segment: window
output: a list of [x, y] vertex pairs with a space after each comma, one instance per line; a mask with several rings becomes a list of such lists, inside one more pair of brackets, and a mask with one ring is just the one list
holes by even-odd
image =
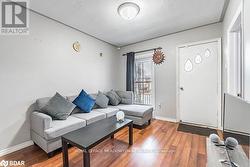
[[135, 71], [134, 90], [134, 98], [135, 96], [134, 102], [138, 104], [145, 104], [152, 105], [155, 103], [153, 102], [154, 96], [154, 81], [153, 68], [154, 68], [152, 60], [152, 55], [138, 55], [136, 56], [135, 65]]

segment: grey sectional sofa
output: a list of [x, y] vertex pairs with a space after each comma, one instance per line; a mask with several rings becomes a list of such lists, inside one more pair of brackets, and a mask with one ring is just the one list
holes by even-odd
[[[31, 137], [35, 144], [42, 148], [49, 156], [53, 155], [53, 151], [61, 147], [61, 136], [67, 133], [78, 129], [87, 126], [92, 123], [112, 116], [115, 116], [117, 112], [121, 110], [125, 113], [125, 117], [133, 120], [134, 124], [141, 126], [150, 122], [152, 118], [153, 106], [139, 105], [133, 104], [133, 92], [120, 92], [122, 91], [116, 93], [122, 94], [122, 102], [127, 104], [120, 104], [117, 106], [112, 106], [110, 105], [106, 108], [95, 108], [89, 113], [80, 113], [78, 108], [75, 108], [70, 116], [65, 120], [54, 120], [49, 116], [43, 113], [39, 112], [41, 108], [45, 106], [50, 99], [50, 97], [42, 98], [36, 100], [35, 108], [31, 115]], [[76, 96], [70, 96], [66, 98], [72, 102]], [[95, 94], [91, 96], [95, 98]]]

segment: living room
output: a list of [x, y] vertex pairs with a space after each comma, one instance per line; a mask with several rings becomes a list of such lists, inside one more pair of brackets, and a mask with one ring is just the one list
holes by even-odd
[[[7, 1], [1, 0], [0, 64], [1, 100], [0, 143], [0, 166], [139, 166], [214, 166], [249, 166], [250, 106], [250, 30], [250, 4], [248, 0], [161, 0], [157, 1], [125, 0], [112, 1], [90, 0], [57, 0]], [[226, 143], [233, 143], [229, 147]], [[218, 154], [223, 151], [225, 155]]]

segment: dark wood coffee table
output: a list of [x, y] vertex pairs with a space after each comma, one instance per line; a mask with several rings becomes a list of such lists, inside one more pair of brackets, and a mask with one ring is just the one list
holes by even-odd
[[83, 161], [84, 167], [90, 167], [90, 149], [92, 148], [109, 137], [114, 138], [114, 134], [120, 130], [128, 126], [129, 128], [129, 145], [133, 145], [133, 121], [125, 118], [124, 122], [117, 122], [116, 117], [114, 116], [91, 124], [87, 126], [77, 130], [68, 133], [62, 136], [62, 140], [63, 160], [63, 165], [64, 167], [68, 167], [69, 166], [68, 153], [68, 144], [70, 144], [82, 150], [83, 150]]

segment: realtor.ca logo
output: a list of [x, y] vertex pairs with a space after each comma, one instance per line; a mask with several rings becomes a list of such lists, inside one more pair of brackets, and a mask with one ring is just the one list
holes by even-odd
[[25, 161], [9, 161], [3, 160], [0, 162], [0, 166], [2, 167], [15, 166], [25, 166]]
[[29, 25], [29, 10], [27, 9], [28, 7], [28, 1], [27, 1], [21, 0], [23, 1], [1, 1], [1, 35], [27, 35], [29, 32], [28, 23]]

